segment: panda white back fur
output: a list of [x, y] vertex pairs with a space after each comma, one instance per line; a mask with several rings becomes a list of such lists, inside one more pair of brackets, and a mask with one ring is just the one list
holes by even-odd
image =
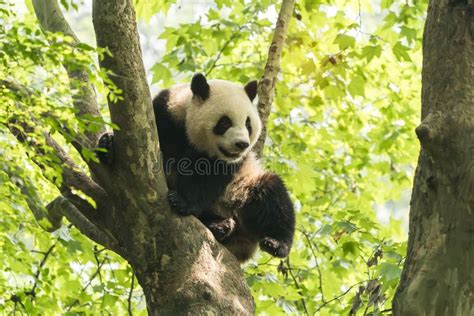
[[281, 179], [276, 175], [263, 170], [258, 160], [251, 151], [260, 134], [261, 124], [256, 106], [252, 102], [256, 96], [257, 84], [254, 80], [244, 87], [225, 80], [207, 80], [202, 74], [196, 74], [190, 84], [178, 85], [160, 92], [153, 101], [160, 142], [169, 190], [169, 201], [173, 209], [182, 216], [193, 215], [199, 218], [212, 232], [216, 238], [220, 242], [242, 262], [249, 259], [259, 244], [261, 249], [277, 257], [284, 257], [288, 255], [292, 244], [295, 226], [295, 217], [292, 203]]

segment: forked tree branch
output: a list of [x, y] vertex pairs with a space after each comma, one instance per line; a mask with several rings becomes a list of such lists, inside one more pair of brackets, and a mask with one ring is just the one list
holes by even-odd
[[86, 236], [95, 242], [105, 247], [114, 251], [123, 256], [125, 254], [125, 250], [119, 246], [117, 240], [109, 233], [105, 230], [101, 229], [92, 222], [67, 199], [61, 196], [60, 196], [47, 205], [48, 212], [52, 214], [62, 214], [77, 228]]
[[261, 157], [266, 137], [266, 127], [273, 100], [275, 84], [280, 68], [280, 62], [283, 46], [287, 36], [288, 27], [294, 8], [295, 0], [283, 0], [276, 25], [271, 45], [269, 49], [267, 62], [265, 68], [263, 76], [258, 85], [258, 109], [260, 118], [262, 121], [262, 132], [253, 150]]
[[[43, 132], [44, 142], [53, 152], [61, 163], [62, 171], [62, 183], [58, 187], [61, 193], [71, 201], [89, 220], [97, 225], [102, 225], [99, 212], [100, 208], [95, 209], [91, 204], [74, 193], [74, 190], [78, 190], [90, 197], [95, 201], [97, 205], [105, 205], [106, 193], [103, 188], [84, 173], [81, 170], [58, 143], [47, 132]], [[29, 146], [34, 150], [35, 154], [30, 157], [41, 169], [45, 168], [40, 158], [45, 155], [45, 150], [42, 143], [30, 139], [27, 134], [33, 132], [35, 128], [35, 120], [33, 119], [33, 123], [27, 124], [24, 122], [11, 122], [8, 126], [13, 135], [21, 142]], [[28, 194], [32, 187], [25, 186], [26, 182], [18, 188], [28, 197], [27, 202], [36, 218], [40, 220], [44, 213], [44, 208], [39, 207], [33, 191]], [[29, 88], [8, 80], [0, 80], [0, 86], [5, 87], [14, 93], [20, 98], [28, 98], [32, 93]], [[52, 223], [54, 228], [60, 219], [53, 216], [53, 218], [49, 218]], [[28, 179], [23, 180], [28, 182]]]
[[[105, 192], [101, 187], [85, 174], [80, 169], [58, 143], [48, 133], [44, 132], [44, 143], [53, 149], [54, 153], [61, 162], [63, 166], [63, 176], [64, 184], [71, 189], [76, 189], [80, 190], [98, 202], [102, 201], [105, 196]], [[22, 131], [16, 128], [13, 124], [8, 126], [13, 135], [21, 142], [26, 144], [32, 146], [38, 155], [44, 155], [43, 149], [40, 148], [40, 144], [28, 141], [26, 135], [23, 133], [34, 132], [35, 119], [33, 118], [29, 125], [24, 122], [14, 122], [23, 129]], [[10, 80], [0, 80], [0, 87], [4, 87], [16, 94], [17, 97], [22, 98], [27, 98], [33, 93], [29, 88]], [[34, 157], [31, 158], [36, 163], [40, 164]]]
[[[91, 239], [107, 248], [115, 251], [120, 254], [124, 255], [124, 250], [119, 247], [117, 241], [108, 233], [94, 224], [85, 216], [67, 199], [62, 196], [59, 196], [45, 207], [43, 202], [31, 181], [27, 176], [17, 177], [20, 172], [19, 166], [13, 170], [9, 169], [7, 164], [5, 171], [15, 185], [19, 188], [35, 218], [44, 229], [50, 231], [56, 231], [61, 225], [63, 215], [77, 228], [85, 235]], [[43, 226], [45, 218], [49, 221], [50, 225]]]

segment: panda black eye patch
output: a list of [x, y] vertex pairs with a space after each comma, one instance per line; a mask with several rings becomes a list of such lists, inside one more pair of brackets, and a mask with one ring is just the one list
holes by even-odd
[[248, 131], [249, 135], [249, 137], [252, 133], [252, 129], [250, 117], [247, 117], [246, 122], [246, 127]]
[[213, 130], [214, 134], [219, 135], [223, 135], [231, 126], [232, 128], [232, 123], [231, 119], [227, 116], [222, 116], [219, 120], [215, 126]]

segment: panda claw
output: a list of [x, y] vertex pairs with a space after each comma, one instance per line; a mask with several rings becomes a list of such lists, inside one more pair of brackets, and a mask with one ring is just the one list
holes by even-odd
[[176, 191], [169, 191], [168, 196], [168, 201], [170, 205], [176, 212], [181, 213], [180, 210], [184, 209], [187, 206], [185, 202], [181, 197]]
[[229, 218], [222, 221], [210, 223], [211, 224], [207, 225], [208, 229], [212, 232], [214, 236], [219, 242], [223, 242], [226, 238], [230, 236], [230, 234], [234, 231], [236, 224], [235, 220], [231, 218]]
[[111, 165], [113, 161], [113, 141], [114, 137], [113, 133], [103, 133], [99, 139], [98, 144], [98, 148], [106, 150], [107, 151], [96, 151], [96, 154], [98, 158], [101, 163], [107, 165]]
[[197, 209], [193, 207], [189, 207], [188, 203], [181, 197], [177, 191], [171, 190], [170, 190], [168, 194], [168, 201], [173, 211], [175, 211], [178, 215], [182, 216], [199, 215], [200, 213]]

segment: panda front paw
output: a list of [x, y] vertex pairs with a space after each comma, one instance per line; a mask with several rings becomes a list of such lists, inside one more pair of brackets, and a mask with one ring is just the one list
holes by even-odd
[[233, 232], [236, 226], [236, 221], [232, 218], [228, 218], [226, 219], [221, 221], [213, 222], [207, 225], [208, 229], [212, 232], [217, 241], [222, 242]]
[[99, 160], [102, 164], [111, 165], [113, 162], [113, 140], [114, 136], [113, 133], [106, 133], [102, 134], [99, 140], [98, 145], [99, 150], [96, 151], [96, 154]]
[[291, 245], [285, 242], [277, 240], [273, 238], [269, 237], [266, 237], [261, 240], [259, 244], [261, 249], [266, 252], [276, 257], [283, 258], [289, 255], [290, 248]]
[[179, 215], [182, 216], [199, 215], [199, 213], [197, 209], [193, 207], [190, 207], [188, 204], [181, 196], [177, 191], [171, 190], [170, 190], [168, 194], [168, 201], [171, 207], [171, 209]]

